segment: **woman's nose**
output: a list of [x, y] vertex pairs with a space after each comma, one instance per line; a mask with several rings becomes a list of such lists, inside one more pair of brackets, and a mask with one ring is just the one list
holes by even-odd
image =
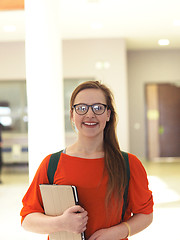
[[92, 109], [92, 107], [89, 107], [88, 112], [87, 111], [86, 116], [94, 116], [95, 115]]

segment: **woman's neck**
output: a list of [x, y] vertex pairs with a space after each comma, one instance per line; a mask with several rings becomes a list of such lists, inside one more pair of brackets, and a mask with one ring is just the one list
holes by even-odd
[[102, 138], [94, 138], [78, 137], [78, 139], [74, 144], [70, 146], [66, 149], [66, 153], [73, 156], [89, 158], [99, 158], [104, 157], [104, 153], [103, 140]]

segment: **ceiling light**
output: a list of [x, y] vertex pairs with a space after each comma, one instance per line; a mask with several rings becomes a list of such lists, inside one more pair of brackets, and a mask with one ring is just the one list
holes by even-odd
[[3, 126], [11, 126], [12, 124], [12, 118], [9, 116], [1, 116], [0, 118], [0, 122], [1, 122]]
[[98, 22], [92, 22], [94, 23], [90, 23], [92, 24], [90, 25], [92, 29], [97, 30], [97, 29], [101, 29], [103, 27], [102, 23]]
[[171, 42], [167, 39], [160, 39], [158, 42], [159, 45], [164, 46], [171, 44], [169, 43]]
[[3, 25], [3, 30], [6, 32], [15, 32], [16, 30], [16, 26], [14, 25], [5, 25], [4, 27]]
[[174, 19], [173, 25], [176, 26], [180, 26], [180, 19], [176, 19], [175, 21]]
[[106, 61], [97, 61], [95, 64], [95, 68], [99, 70], [104, 69], [109, 69], [110, 67], [110, 62]]
[[88, 0], [89, 3], [96, 3], [100, 2], [100, 0]]
[[110, 68], [110, 62], [106, 61], [104, 63], [104, 68], [106, 69]]
[[102, 61], [98, 61], [98, 63], [97, 61], [95, 65], [96, 69], [100, 69], [99, 70], [103, 68], [103, 62]]
[[6, 106], [0, 106], [0, 115], [8, 115], [12, 112], [11, 111], [10, 107]]

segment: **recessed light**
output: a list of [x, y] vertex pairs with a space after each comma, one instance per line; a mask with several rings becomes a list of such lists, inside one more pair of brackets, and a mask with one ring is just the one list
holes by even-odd
[[173, 21], [173, 25], [176, 26], [180, 26], [180, 19], [176, 19]]
[[110, 62], [108, 61], [97, 61], [95, 64], [95, 68], [99, 70], [104, 69], [109, 69], [110, 67]]
[[103, 62], [101, 61], [99, 61], [95, 63], [95, 68], [100, 70], [101, 69], [103, 68]]
[[159, 45], [164, 46], [171, 44], [169, 43], [171, 42], [167, 39], [160, 39], [158, 42]]
[[92, 22], [94, 23], [90, 23], [92, 24], [90, 25], [92, 29], [97, 30], [97, 29], [101, 29], [103, 27], [102, 23], [98, 22]]
[[104, 67], [105, 69], [109, 69], [110, 67], [110, 62], [106, 61], [104, 63]]
[[88, 0], [89, 3], [96, 3], [100, 2], [100, 0]]
[[4, 27], [3, 25], [3, 30], [6, 32], [15, 32], [16, 30], [16, 26], [14, 25], [5, 25]]

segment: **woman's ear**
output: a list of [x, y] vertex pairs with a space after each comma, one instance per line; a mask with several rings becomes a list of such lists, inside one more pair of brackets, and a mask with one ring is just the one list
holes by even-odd
[[107, 123], [110, 119], [111, 113], [111, 110], [109, 108], [107, 111]]
[[70, 113], [70, 118], [73, 123], [73, 110], [71, 108]]

